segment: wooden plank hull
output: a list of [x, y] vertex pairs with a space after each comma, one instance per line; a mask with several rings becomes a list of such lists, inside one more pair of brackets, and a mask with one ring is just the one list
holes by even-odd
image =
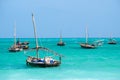
[[108, 42], [108, 44], [118, 44], [115, 42]]
[[18, 49], [14, 48], [10, 48], [9, 51], [10, 52], [17, 52], [22, 51], [22, 48], [16, 48]]
[[52, 64], [43, 63], [37, 62], [30, 62], [26, 60], [26, 64], [31, 66], [38, 67], [56, 67], [60, 65], [60, 62], [58, 61], [56, 61]]
[[57, 46], [65, 46], [65, 43], [57, 43]]
[[81, 44], [79, 45], [83, 48], [89, 49], [93, 49], [96, 48], [95, 45], [85, 44]]

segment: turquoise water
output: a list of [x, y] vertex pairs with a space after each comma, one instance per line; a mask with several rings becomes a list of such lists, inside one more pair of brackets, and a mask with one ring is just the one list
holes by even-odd
[[[27, 57], [24, 55], [24, 51], [15, 53], [10, 53], [8, 50], [8, 49], [13, 43], [13, 39], [11, 38], [1, 38], [0, 41], [0, 79], [3, 80], [120, 80], [120, 43], [119, 43], [116, 45], [111, 45], [107, 44], [107, 39], [104, 39], [105, 41], [103, 45], [95, 49], [85, 49], [81, 48], [79, 44], [80, 42], [84, 42], [85, 39], [83, 38], [64, 38], [63, 40], [66, 44], [66, 46], [62, 47], [56, 46], [57, 43], [59, 39], [55, 38], [53, 38], [39, 39], [39, 43], [43, 43], [41, 45], [49, 48], [65, 56], [62, 59], [62, 64], [58, 67], [46, 68], [42, 68], [26, 66], [26, 62], [25, 62]], [[19, 39], [22, 41], [29, 41], [30, 43], [30, 47], [36, 46], [33, 38], [26, 38], [24, 39]], [[97, 38], [91, 38], [90, 40], [91, 42], [95, 40], [97, 40]], [[119, 38], [115, 39], [119, 42], [120, 42], [120, 39]]]

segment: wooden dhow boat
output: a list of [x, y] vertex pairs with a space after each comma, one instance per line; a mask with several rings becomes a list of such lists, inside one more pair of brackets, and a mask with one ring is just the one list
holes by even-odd
[[[62, 55], [59, 54], [54, 51], [44, 47], [40, 47], [38, 44], [38, 41], [36, 33], [36, 27], [33, 13], [32, 16], [32, 20], [34, 29], [34, 33], [36, 45], [36, 47], [28, 50], [35, 50], [36, 52], [36, 56], [34, 57], [27, 55], [28, 57], [26, 61], [26, 64], [32, 66], [45, 67], [55, 67], [60, 65], [61, 63], [61, 59]], [[59, 57], [59, 60], [57, 60], [53, 58], [50, 56], [46, 56], [42, 58], [41, 56], [40, 58], [39, 51], [41, 50], [45, 50], [43, 51], [49, 52], [55, 55], [55, 56]]]
[[96, 48], [96, 45], [88, 43], [88, 35], [87, 26], [86, 29], [86, 42], [85, 43], [81, 43], [80, 46], [83, 48], [89, 49], [93, 49]]
[[65, 46], [65, 44], [62, 39], [62, 35], [60, 33], [60, 40], [57, 44], [57, 46]]
[[111, 37], [113, 36], [110, 36], [110, 38], [108, 42], [108, 44], [117, 44], [116, 40]]
[[14, 44], [9, 48], [9, 52], [18, 52], [23, 50], [19, 44], [16, 44], [16, 26], [15, 24], [14, 31]]

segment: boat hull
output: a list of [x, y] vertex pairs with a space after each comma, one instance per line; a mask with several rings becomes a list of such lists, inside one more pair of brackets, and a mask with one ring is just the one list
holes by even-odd
[[11, 48], [10, 47], [9, 52], [18, 52], [23, 50], [20, 48], [16, 48], [18, 49], [14, 48], [13, 49]]
[[19, 52], [21, 50], [9, 50], [9, 52]]
[[37, 62], [30, 62], [26, 60], [26, 63], [29, 67], [30, 64], [30, 66], [39, 67], [56, 67], [60, 65], [60, 63], [61, 62], [57, 61], [52, 64], [49, 64]]
[[108, 44], [118, 44], [115, 42], [108, 42]]
[[87, 44], [81, 44], [79, 45], [83, 48], [89, 49], [93, 49], [96, 48], [95, 45]]
[[65, 43], [57, 43], [57, 46], [65, 46]]

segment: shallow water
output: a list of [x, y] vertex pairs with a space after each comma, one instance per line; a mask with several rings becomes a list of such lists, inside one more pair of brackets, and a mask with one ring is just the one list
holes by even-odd
[[[10, 53], [8, 50], [8, 49], [13, 43], [13, 39], [11, 38], [1, 38], [0, 41], [0, 79], [3, 80], [120, 80], [120, 43], [119, 43], [116, 45], [111, 45], [107, 44], [107, 39], [104, 39], [105, 41], [103, 45], [95, 49], [85, 49], [81, 48], [79, 44], [80, 42], [84, 42], [85, 39], [83, 38], [64, 38], [63, 41], [67, 44], [63, 47], [60, 47], [56, 45], [59, 40], [60, 39], [55, 38], [51, 38], [39, 39], [39, 43], [43, 43], [41, 45], [51, 49], [65, 56], [62, 59], [62, 64], [58, 67], [46, 68], [42, 68], [26, 66], [26, 59], [27, 57], [23, 54], [25, 53], [24, 51], [15, 53]], [[30, 46], [31, 48], [35, 46], [35, 43], [33, 38], [26, 38], [22, 39], [19, 40], [23, 41], [28, 41], [30, 42]], [[91, 38], [89, 41], [91, 42], [95, 40], [97, 40], [97, 38]], [[49, 55], [48, 54], [44, 54], [44, 52], [40, 52], [41, 54], [41, 56], [45, 55]], [[34, 53], [27, 51], [30, 55], [34, 55]], [[119, 42], [120, 40], [119, 38], [115, 39]]]

